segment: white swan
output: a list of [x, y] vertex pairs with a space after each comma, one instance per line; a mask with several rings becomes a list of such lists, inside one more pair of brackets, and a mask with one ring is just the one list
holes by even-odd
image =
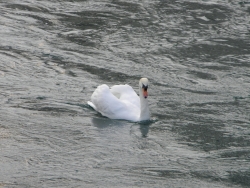
[[89, 100], [88, 103], [89, 105], [104, 116], [105, 116], [111, 119], [121, 119], [128, 120], [136, 122], [137, 121], [150, 120], [150, 113], [147, 99], [148, 95], [147, 89], [148, 89], [148, 78], [141, 78], [139, 82], [139, 98], [131, 86], [127, 85], [115, 85], [110, 88], [105, 84], [98, 86], [94, 92], [91, 97], [91, 103]]

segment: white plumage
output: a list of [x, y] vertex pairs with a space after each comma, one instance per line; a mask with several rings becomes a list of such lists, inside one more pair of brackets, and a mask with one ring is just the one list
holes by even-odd
[[91, 102], [88, 100], [88, 104], [103, 115], [111, 119], [123, 119], [133, 121], [139, 121], [146, 120], [150, 119], [150, 114], [148, 106], [147, 98], [148, 78], [142, 78], [139, 83], [139, 89], [140, 97], [136, 94], [132, 87], [128, 85], [115, 85], [110, 88], [105, 84], [98, 86], [94, 92], [91, 97]]

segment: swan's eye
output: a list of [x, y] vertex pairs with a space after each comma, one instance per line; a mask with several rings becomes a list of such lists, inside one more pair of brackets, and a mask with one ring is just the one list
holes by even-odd
[[148, 86], [144, 86], [146, 85], [142, 84], [142, 87], [146, 92], [148, 88]]

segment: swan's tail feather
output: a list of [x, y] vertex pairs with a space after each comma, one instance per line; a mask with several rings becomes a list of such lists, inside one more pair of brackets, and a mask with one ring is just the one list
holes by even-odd
[[92, 102], [88, 101], [87, 104], [92, 107], [92, 108], [96, 110], [96, 107]]

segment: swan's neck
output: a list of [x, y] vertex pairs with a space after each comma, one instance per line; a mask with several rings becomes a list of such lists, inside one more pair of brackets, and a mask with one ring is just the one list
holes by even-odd
[[151, 119], [150, 118], [150, 113], [148, 104], [148, 100], [147, 99], [143, 97], [142, 91], [140, 89], [140, 111], [141, 109], [140, 116], [140, 121], [147, 120]]

